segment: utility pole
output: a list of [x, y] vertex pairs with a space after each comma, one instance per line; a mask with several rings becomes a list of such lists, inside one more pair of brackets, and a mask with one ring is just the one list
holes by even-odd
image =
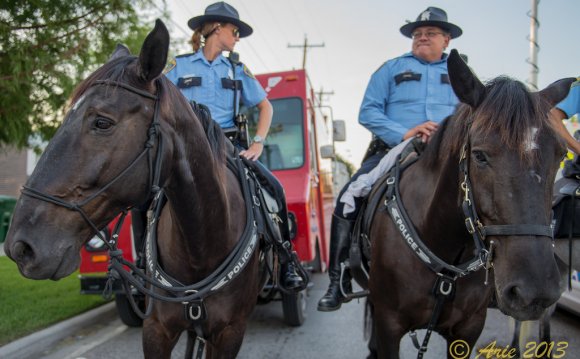
[[317, 47], [324, 47], [325, 45], [324, 43], [320, 44], [308, 44], [308, 40], [306, 35], [305, 34], [304, 40], [304, 44], [302, 45], [294, 45], [288, 44], [288, 48], [302, 48], [303, 50], [303, 59], [302, 68], [305, 69], [306, 61], [306, 56], [308, 48]]
[[334, 91], [327, 92], [323, 91], [323, 89], [321, 86], [319, 93], [318, 91], [318, 96], [320, 104], [322, 105], [323, 97], [325, 95], [334, 95]]
[[528, 14], [531, 20], [530, 25], [530, 34], [528, 38], [530, 43], [530, 55], [527, 61], [531, 66], [530, 70], [530, 74], [527, 82], [530, 87], [534, 90], [538, 90], [537, 83], [539, 68], [537, 62], [537, 55], [539, 50], [538, 33], [539, 24], [538, 17], [538, 5], [540, 0], [531, 0], [531, 5], [532, 9]]

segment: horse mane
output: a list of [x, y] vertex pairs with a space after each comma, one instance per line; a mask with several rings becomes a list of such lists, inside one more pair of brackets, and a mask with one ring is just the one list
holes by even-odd
[[458, 156], [465, 140], [470, 126], [476, 135], [485, 137], [493, 133], [498, 135], [502, 144], [512, 150], [516, 150], [521, 158], [528, 161], [534, 161], [534, 151], [528, 151], [527, 146], [532, 129], [551, 131], [554, 136], [554, 131], [547, 123], [548, 114], [551, 106], [536, 94], [529, 92], [523, 83], [506, 76], [500, 76], [485, 83], [486, 95], [481, 104], [475, 109], [465, 104], [460, 104], [454, 113], [442, 122], [439, 129], [428, 145], [422, 157], [426, 157], [427, 163], [435, 164], [439, 158], [445, 158], [451, 155]]
[[[210, 149], [220, 164], [225, 162], [225, 156], [227, 144], [223, 133], [218, 123], [212, 120], [209, 109], [205, 105], [194, 104], [190, 105], [187, 100], [179, 90], [165, 76], [161, 76], [156, 82], [161, 94], [159, 99], [160, 103], [160, 110], [161, 114], [166, 114], [170, 111], [176, 112], [182, 109], [184, 118], [194, 118], [200, 122], [205, 132], [210, 145]], [[96, 70], [77, 86], [70, 97], [69, 106], [73, 106], [95, 82], [101, 80], [122, 81], [125, 75], [133, 75], [127, 80], [131, 83], [140, 83], [138, 76], [135, 72], [129, 71], [129, 67], [138, 60], [137, 56], [123, 56], [109, 61]]]

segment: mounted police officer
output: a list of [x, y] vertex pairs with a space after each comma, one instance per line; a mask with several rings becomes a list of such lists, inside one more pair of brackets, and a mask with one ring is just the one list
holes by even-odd
[[[217, 2], [207, 7], [204, 14], [190, 19], [187, 24], [194, 32], [192, 36], [193, 53], [178, 56], [168, 64], [166, 75], [181, 91], [187, 99], [208, 106], [212, 117], [226, 133], [233, 132], [244, 134], [246, 128], [239, 132], [235, 126], [242, 124], [238, 112], [241, 100], [247, 107], [256, 106], [259, 112], [257, 130], [250, 145], [246, 148], [247, 137], [240, 142], [239, 137], [233, 140], [240, 150], [240, 155], [255, 162], [260, 171], [274, 188], [275, 194], [282, 208], [279, 214], [282, 221], [280, 226], [283, 243], [279, 243], [279, 250], [286, 251], [286, 256], [281, 256], [282, 268], [282, 285], [287, 289], [297, 289], [304, 286], [304, 279], [296, 273], [296, 265], [288, 254], [292, 249], [290, 238], [284, 189], [274, 176], [257, 160], [264, 149], [264, 140], [268, 133], [272, 119], [273, 110], [264, 90], [246, 66], [231, 56], [238, 39], [251, 35], [253, 31], [252, 27], [240, 20], [237, 10], [226, 2]], [[226, 58], [221, 52], [229, 50], [230, 58]]]
[[[387, 61], [373, 74], [367, 87], [359, 113], [359, 122], [373, 133], [373, 138], [359, 170], [343, 188], [338, 198], [331, 225], [330, 263], [329, 268], [330, 285], [326, 293], [318, 302], [318, 311], [331, 311], [339, 309], [342, 303], [347, 300], [340, 290], [341, 263], [348, 258], [351, 233], [358, 210], [345, 216], [343, 212], [344, 204], [338, 201], [350, 184], [363, 174], [370, 172], [390, 149], [404, 140], [413, 137], [419, 137], [426, 143], [437, 129], [439, 122], [453, 113], [458, 101], [450, 85], [446, 64], [447, 54], [443, 52], [448, 46], [451, 40], [460, 36], [463, 31], [457, 26], [448, 22], [446, 12], [440, 8], [430, 7], [418, 15], [415, 22], [408, 23], [400, 28], [401, 34], [412, 39], [412, 51], [396, 58]], [[343, 278], [343, 287], [348, 293], [351, 289], [351, 277], [346, 269]]]

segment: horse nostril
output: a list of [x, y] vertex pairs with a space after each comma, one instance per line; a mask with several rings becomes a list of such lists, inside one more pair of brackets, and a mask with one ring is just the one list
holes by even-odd
[[24, 242], [18, 240], [12, 247], [10, 252], [14, 260], [21, 263], [26, 262], [30, 260], [34, 257], [34, 252], [31, 246]]
[[504, 290], [504, 296], [510, 301], [518, 301], [522, 299], [522, 295], [521, 290], [517, 285], [512, 285]]

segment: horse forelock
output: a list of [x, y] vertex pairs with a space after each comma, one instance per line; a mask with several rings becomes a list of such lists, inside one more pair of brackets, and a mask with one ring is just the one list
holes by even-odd
[[453, 115], [440, 124], [440, 128], [427, 147], [424, 157], [429, 157], [432, 164], [436, 158], [458, 157], [461, 149], [466, 140], [469, 130], [471, 135], [485, 138], [492, 134], [496, 134], [501, 142], [499, 145], [517, 152], [520, 158], [530, 163], [537, 159], [540, 146], [540, 134], [544, 131], [554, 138], [558, 138], [548, 122], [548, 114], [551, 106], [534, 93], [530, 93], [522, 83], [504, 76], [489, 81], [486, 85], [486, 96], [478, 108], [474, 109], [467, 105], [460, 104]]
[[116, 58], [109, 61], [101, 66], [78, 85], [73, 92], [70, 98], [69, 105], [73, 109], [77, 103], [89, 88], [94, 85], [96, 81], [105, 80], [120, 81], [127, 72], [126, 69], [128, 65], [137, 60], [137, 56], [126, 56], [124, 57]]
[[[214, 127], [219, 125], [213, 121], [209, 115], [201, 114], [193, 112], [185, 97], [180, 92], [164, 75], [157, 82], [161, 95], [159, 99], [160, 103], [160, 113], [162, 118], [174, 118], [179, 117], [188, 119], [193, 117], [193, 119], [200, 122], [207, 135], [212, 152], [220, 162], [225, 161], [225, 152], [224, 137], [220, 130], [216, 130]], [[126, 56], [118, 58], [112, 59], [100, 67], [77, 86], [70, 97], [69, 106], [73, 111], [83, 101], [85, 92], [99, 80], [108, 80], [122, 82], [139, 83], [139, 76], [129, 67], [139, 59], [135, 56]]]
[[542, 131], [548, 131], [554, 137], [553, 131], [547, 124], [550, 107], [547, 103], [534, 94], [530, 93], [523, 83], [504, 76], [489, 81], [486, 85], [486, 96], [482, 103], [473, 113], [472, 136], [483, 136], [484, 138], [493, 133], [497, 135], [501, 142], [500, 145], [516, 152], [522, 160], [532, 161], [537, 159], [537, 151], [540, 147], [538, 134]]

